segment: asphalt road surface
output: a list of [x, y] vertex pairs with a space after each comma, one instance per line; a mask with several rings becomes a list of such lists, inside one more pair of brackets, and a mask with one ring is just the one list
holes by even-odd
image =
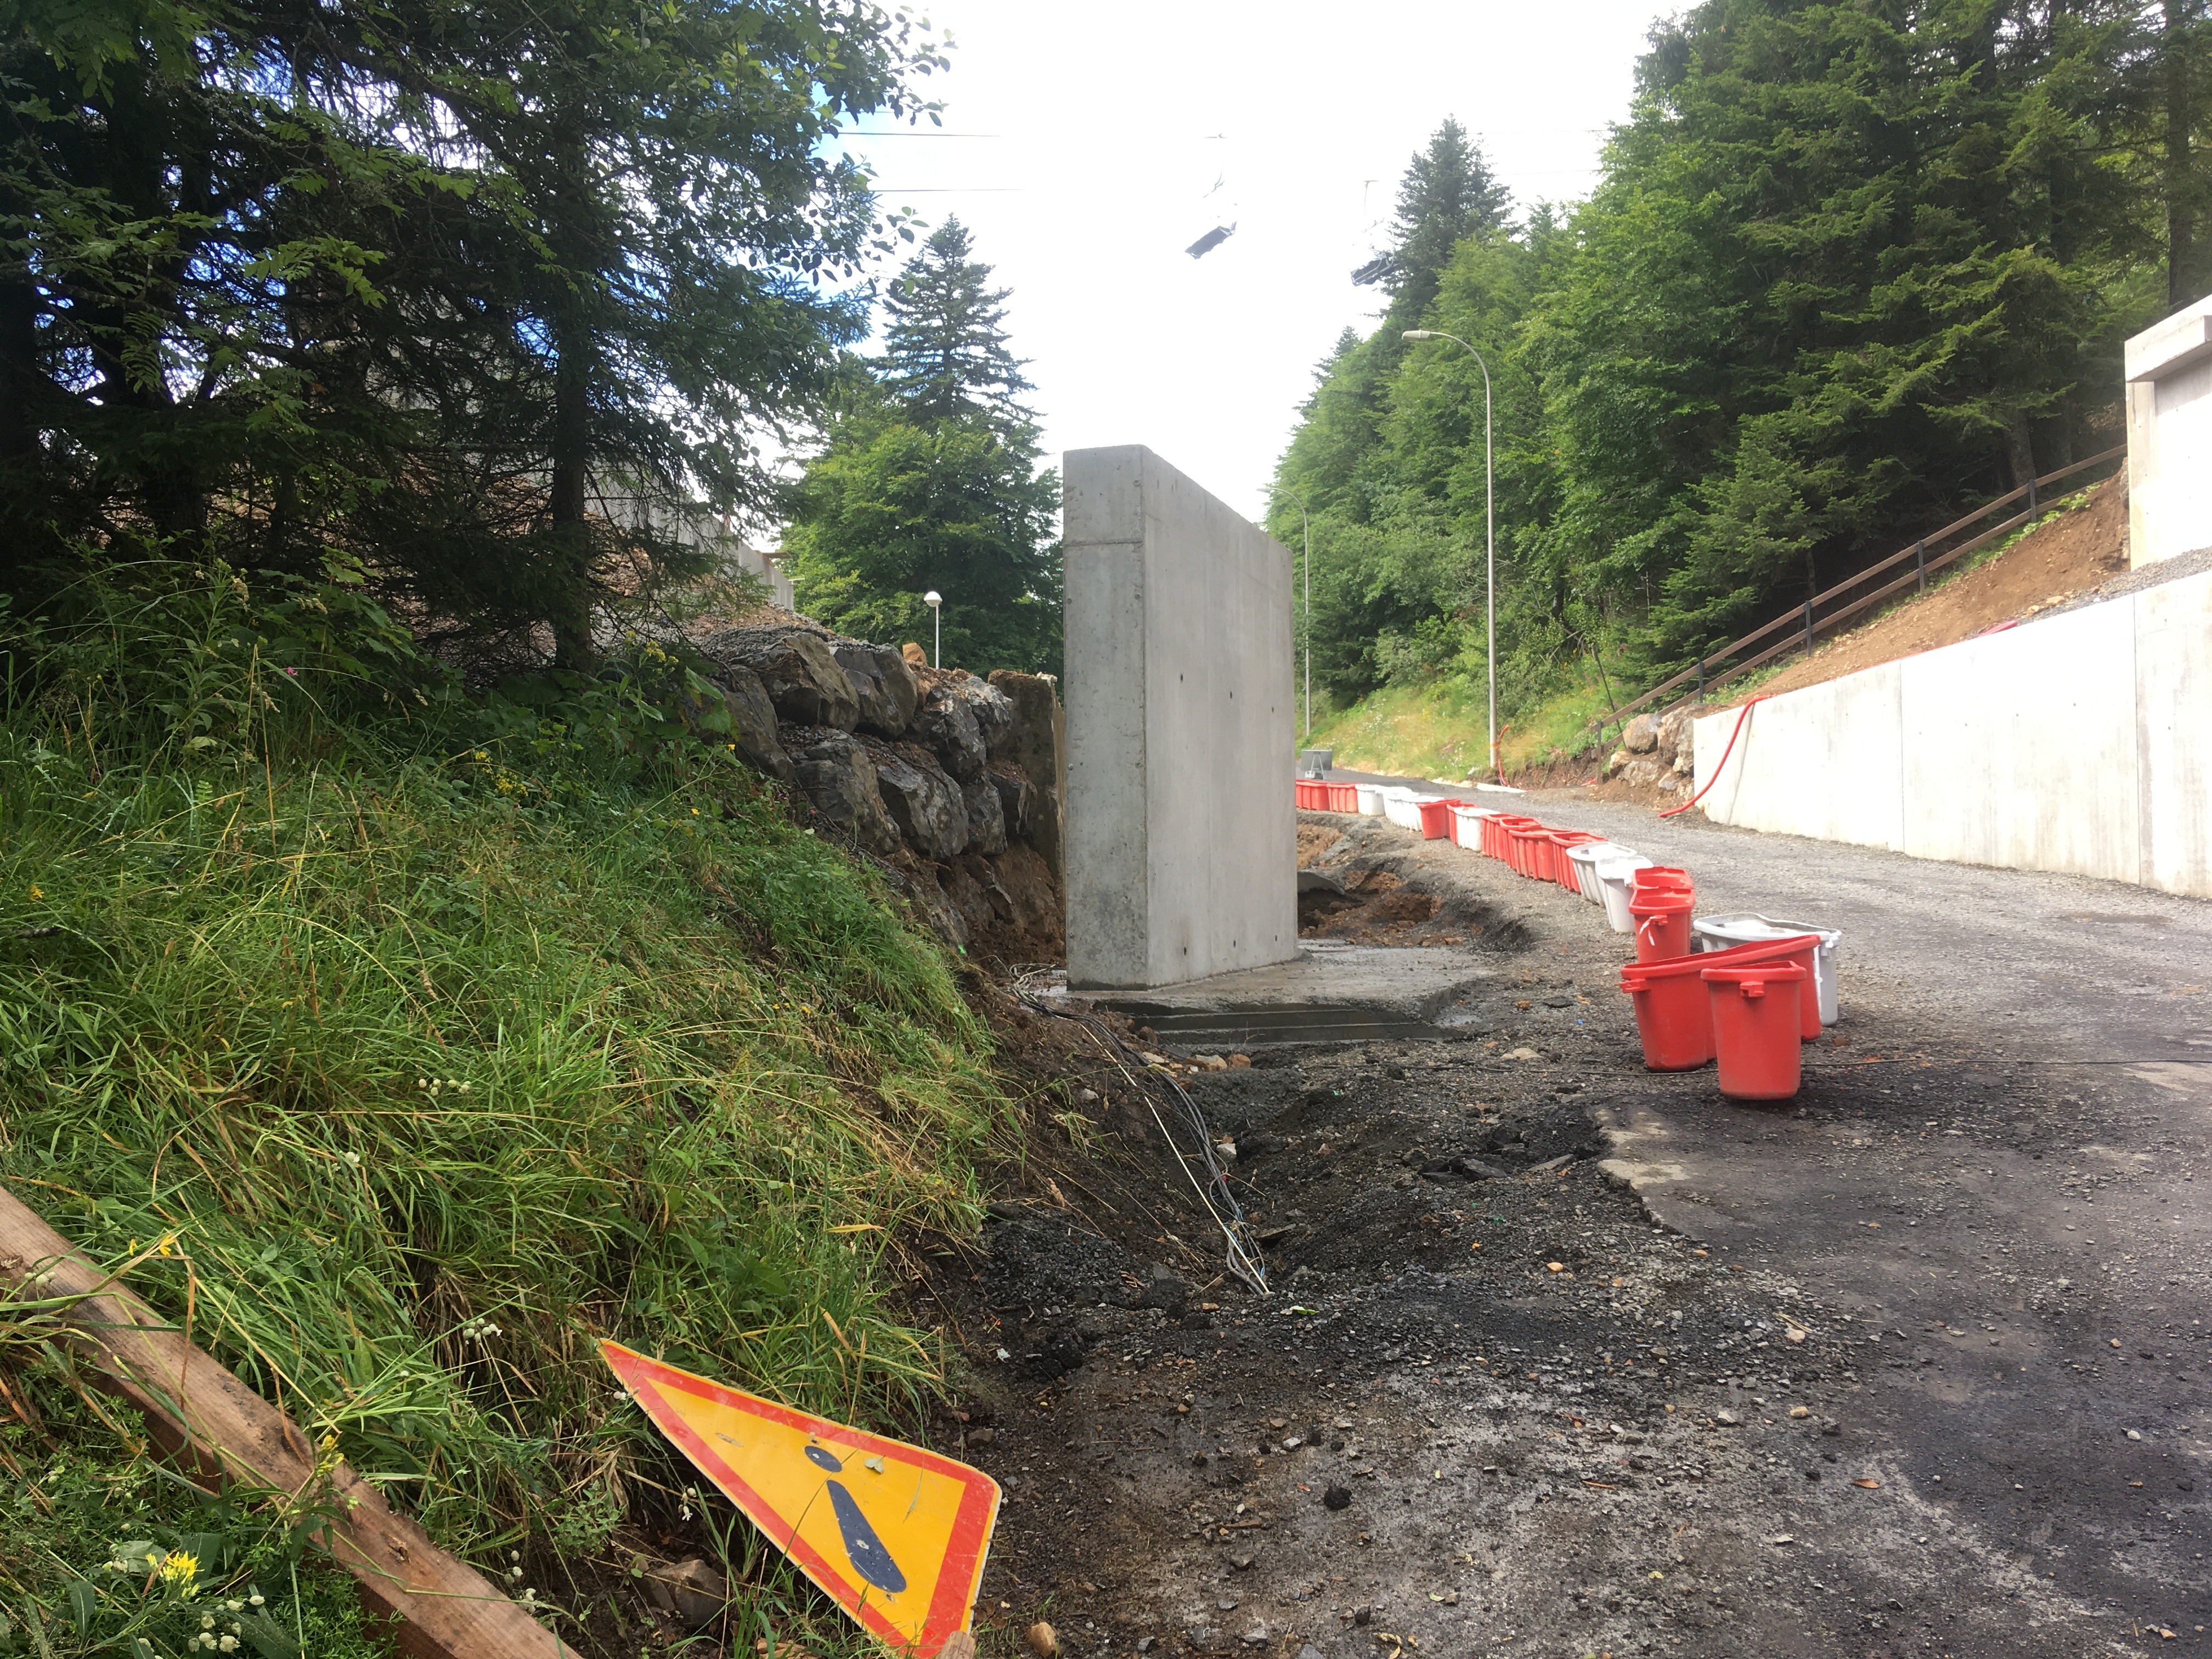
[[[1191, 1085], [1220, 1133], [1237, 1141], [1239, 1182], [1269, 1242], [1273, 1296], [1195, 1289], [1188, 1312], [1126, 1305], [1152, 1264], [1068, 1212], [1011, 1215], [996, 1226], [986, 1288], [1007, 1320], [997, 1441], [981, 1458], [1009, 1485], [988, 1607], [1007, 1626], [1049, 1615], [1069, 1653], [2044, 1656], [2203, 1651], [2212, 1616], [2212, 1390], [2203, 1321], [2212, 1318], [2212, 905], [2102, 882], [1937, 864], [1588, 803], [1571, 792], [1524, 798], [1545, 822], [1599, 831], [1695, 876], [1701, 913], [1750, 909], [1842, 928], [1842, 1021], [1806, 1053], [1806, 1086], [1787, 1106], [1727, 1103], [1711, 1073], [1647, 1073], [1614, 971], [1631, 952], [1593, 906], [1465, 852], [1371, 820], [1341, 820], [1337, 868], [1374, 867], [1483, 915], [1460, 1029], [1437, 1037], [1285, 1049]], [[1154, 1253], [1195, 1279], [1182, 1240]]]

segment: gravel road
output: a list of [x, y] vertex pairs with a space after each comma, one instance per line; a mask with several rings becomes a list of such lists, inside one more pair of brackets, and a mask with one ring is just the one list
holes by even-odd
[[[1260, 1052], [1253, 1069], [1200, 1074], [1188, 1085], [1236, 1150], [1240, 1189], [1267, 1240], [1273, 1295], [1205, 1284], [1195, 1233], [1166, 1224], [1154, 1241], [1070, 1206], [1004, 1206], [979, 1282], [1008, 1354], [975, 1378], [974, 1418], [996, 1428], [973, 1455], [1009, 1487], [984, 1619], [1000, 1652], [1032, 1618], [1050, 1618], [1067, 1653], [2068, 1656], [2202, 1650], [2212, 1611], [2206, 1562], [2212, 1418], [2204, 1326], [2212, 1229], [2212, 906], [2112, 884], [1934, 864], [1583, 802], [1574, 791], [1527, 801], [1545, 820], [1601, 831], [1694, 873], [1703, 910], [1755, 909], [1842, 927], [1844, 1020], [1806, 1054], [1807, 1086], [1788, 1107], [1725, 1103], [1711, 1073], [1646, 1073], [1613, 970], [1628, 952], [1593, 906], [1374, 820], [1341, 820], [1338, 866], [1383, 869], [1470, 919], [1470, 999], [1448, 1036]], [[1188, 1302], [1129, 1291], [1166, 1267], [1194, 1282]]]

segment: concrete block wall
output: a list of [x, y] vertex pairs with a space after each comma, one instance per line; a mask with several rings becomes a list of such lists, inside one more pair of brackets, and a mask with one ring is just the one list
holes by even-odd
[[1290, 959], [1297, 954], [1291, 554], [1146, 448], [1125, 447], [1069, 452], [1063, 457], [1066, 744], [1066, 844], [1068, 971], [1071, 986], [1096, 988], [1161, 986]]
[[2133, 568], [2212, 545], [2212, 297], [2207, 297], [2128, 340], [2124, 347], [2130, 482], [2130, 561]]
[[[2070, 872], [2212, 898], [2212, 581], [2209, 571], [2025, 626], [1904, 659], [1757, 704], [1703, 807], [1714, 820], [1746, 828], [1851, 842], [1947, 861]], [[1711, 781], [1739, 714], [1731, 708], [1694, 722], [1696, 781]]]

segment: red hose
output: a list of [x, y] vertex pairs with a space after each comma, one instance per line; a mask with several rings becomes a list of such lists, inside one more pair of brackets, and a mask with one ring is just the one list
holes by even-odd
[[1766, 694], [1750, 698], [1741, 706], [1737, 721], [1722, 756], [1706, 785], [1688, 800], [1676, 807], [1658, 812], [1657, 816], [1662, 819], [1670, 818], [1687, 811], [1717, 783], [1753, 708], [1769, 698]]

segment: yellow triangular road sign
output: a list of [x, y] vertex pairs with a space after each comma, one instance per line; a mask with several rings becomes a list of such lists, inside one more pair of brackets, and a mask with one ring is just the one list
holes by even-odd
[[872, 1633], [915, 1659], [934, 1659], [951, 1637], [967, 1627], [995, 1522], [1000, 1490], [981, 1472], [927, 1450], [808, 1414], [666, 1365], [611, 1341], [601, 1351], [630, 1395], [700, 1469], [821, 1589]]

